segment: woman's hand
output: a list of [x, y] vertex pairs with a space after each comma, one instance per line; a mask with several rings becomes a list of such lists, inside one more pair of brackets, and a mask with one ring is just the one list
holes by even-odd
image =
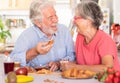
[[71, 68], [75, 68], [76, 66], [77, 65], [73, 62], [67, 61], [68, 62], [62, 61], [60, 63], [60, 70], [64, 71]]

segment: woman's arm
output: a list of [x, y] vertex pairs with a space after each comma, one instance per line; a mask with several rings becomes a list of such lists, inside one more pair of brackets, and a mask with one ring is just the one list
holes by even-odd
[[65, 65], [61, 65], [65, 67], [62, 67], [62, 70], [66, 70], [70, 68], [75, 68], [85, 70], [90, 70], [96, 72], [100, 72], [105, 70], [106, 69], [108, 68], [106, 67], [112, 67], [114, 65], [113, 60], [113, 59], [112, 55], [106, 55], [102, 57], [102, 64], [94, 65], [81, 65], [69, 62], [64, 64]]

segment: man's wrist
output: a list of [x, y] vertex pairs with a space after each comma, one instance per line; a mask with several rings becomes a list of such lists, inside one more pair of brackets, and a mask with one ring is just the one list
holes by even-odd
[[36, 56], [37, 55], [41, 53], [37, 51], [37, 48], [34, 48]]

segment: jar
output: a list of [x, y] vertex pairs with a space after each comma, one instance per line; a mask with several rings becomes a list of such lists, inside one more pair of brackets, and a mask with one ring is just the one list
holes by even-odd
[[20, 68], [20, 62], [14, 62], [14, 71], [15, 71]]

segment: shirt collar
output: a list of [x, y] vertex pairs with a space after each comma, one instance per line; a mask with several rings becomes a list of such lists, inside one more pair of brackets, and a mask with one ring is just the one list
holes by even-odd
[[[34, 25], [34, 28], [33, 28], [36, 32], [40, 38], [45, 37], [47, 35], [43, 33], [38, 27]], [[52, 35], [55, 36], [58, 34], [58, 30], [57, 32]]]

